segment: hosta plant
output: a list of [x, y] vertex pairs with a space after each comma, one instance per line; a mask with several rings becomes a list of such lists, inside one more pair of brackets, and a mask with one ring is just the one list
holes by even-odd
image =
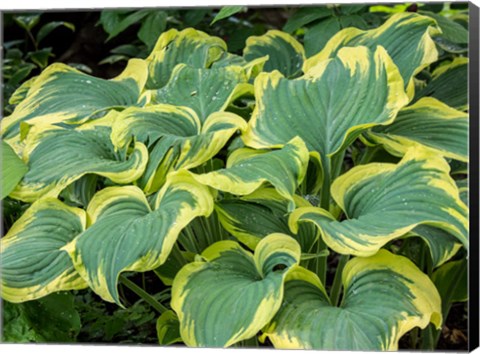
[[[163, 32], [147, 59], [131, 59], [122, 74], [110, 80], [95, 78], [62, 64], [54, 64], [23, 84], [13, 95], [15, 110], [2, 121], [3, 172], [2, 196], [27, 206], [2, 239], [2, 298], [9, 303], [29, 303], [58, 292], [89, 288], [104, 300], [124, 307], [121, 287], [131, 288], [159, 313], [157, 328], [159, 344], [183, 343], [201, 347], [270, 344], [276, 348], [396, 350], [407, 331], [415, 341], [423, 328], [421, 348], [433, 348], [452, 301], [466, 301], [465, 295], [448, 291], [449, 283], [463, 279], [468, 243], [468, 217], [466, 176], [468, 119], [464, 97], [450, 90], [443, 77], [466, 68], [467, 59], [459, 54], [439, 55], [434, 39], [443, 33], [434, 17], [412, 13], [397, 13], [374, 29], [344, 28], [333, 35], [319, 52], [307, 55], [301, 43], [291, 34], [275, 30], [248, 39], [242, 55], [229, 53], [223, 40], [192, 28]], [[170, 296], [154, 297], [130, 279], [135, 272], [151, 272]]]

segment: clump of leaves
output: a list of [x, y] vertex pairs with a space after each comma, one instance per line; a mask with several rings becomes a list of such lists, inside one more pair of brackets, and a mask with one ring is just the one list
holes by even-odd
[[[144, 301], [137, 311], [110, 313], [111, 318], [141, 326], [147, 315], [143, 304], [147, 303], [160, 315], [156, 324], [159, 343], [219, 347], [270, 342], [276, 348], [395, 350], [404, 334], [415, 328], [427, 328], [419, 343], [413, 334], [412, 347], [433, 348], [451, 303], [466, 300], [463, 293], [450, 293], [452, 281], [464, 281], [461, 275], [468, 246], [468, 216], [466, 175], [468, 122], [463, 84], [454, 92], [441, 82], [452, 70], [466, 67], [467, 59], [457, 52], [441, 58], [434, 37], [441, 34], [436, 16], [400, 12], [390, 16], [379, 26], [371, 29], [345, 28], [332, 35], [320, 51], [307, 55], [303, 45], [287, 33], [275, 30], [248, 39], [242, 55], [230, 53], [222, 39], [191, 28], [180, 31], [173, 28], [161, 34], [147, 59], [131, 59], [122, 74], [111, 80], [98, 79], [61, 64], [54, 64], [18, 89], [15, 111], [2, 124], [3, 138], [17, 156], [6, 168], [16, 168], [18, 182], [7, 195], [30, 205], [2, 240], [2, 298], [15, 304], [42, 298], [54, 292], [89, 288], [105, 301], [124, 306], [123, 286], [131, 289]], [[171, 302], [157, 298], [125, 277], [124, 272], [145, 272], [156, 277], [157, 293], [171, 293]], [[118, 328], [107, 320], [100, 335], [117, 341]], [[419, 251], [409, 252], [412, 238]], [[327, 269], [333, 258], [336, 264], [333, 273]]]
[[[21, 40], [15, 40], [3, 43], [4, 52], [2, 73], [4, 78], [2, 87], [4, 95], [4, 102], [8, 102], [13, 93], [25, 79], [31, 76], [32, 71], [45, 69], [51, 59], [54, 55], [51, 47], [42, 47], [43, 40], [59, 27], [64, 27], [72, 31], [76, 30], [74, 25], [68, 22], [60, 21], [53, 21], [40, 26], [39, 25], [41, 14], [29, 14], [20, 15], [5, 15], [5, 21], [14, 23], [25, 31], [25, 39]], [[12, 105], [17, 103], [14, 99], [9, 105], [4, 105], [4, 111], [8, 114], [12, 113]]]

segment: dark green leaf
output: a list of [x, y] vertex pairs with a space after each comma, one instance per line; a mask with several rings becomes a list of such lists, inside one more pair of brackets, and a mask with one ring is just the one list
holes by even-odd
[[242, 6], [224, 6], [218, 13], [210, 24], [212, 25], [213, 24], [220, 20], [227, 18], [239, 12], [246, 10], [246, 7]]
[[74, 300], [73, 295], [66, 293], [56, 293], [35, 301], [31, 301], [20, 304], [13, 304], [6, 301], [3, 302], [5, 310], [5, 326], [3, 329], [3, 341], [10, 342], [73, 342], [81, 327], [80, 318], [73, 304]]
[[42, 69], [44, 69], [48, 64], [49, 57], [53, 57], [54, 56], [52, 53], [52, 48], [50, 47], [48, 48], [44, 48], [34, 52], [30, 52], [27, 56], [29, 58], [37, 65]]
[[333, 17], [325, 20], [307, 29], [304, 39], [304, 45], [307, 58], [312, 56], [318, 53], [325, 45], [332, 36], [336, 33], [342, 29], [342, 28], [337, 18]]
[[126, 61], [130, 58], [128, 56], [119, 54], [113, 54], [101, 60], [98, 64], [100, 65], [109, 64], [113, 64], [122, 61]]
[[436, 98], [449, 106], [460, 110], [464, 110], [468, 109], [468, 60], [465, 58], [457, 58], [454, 62], [440, 67], [433, 74], [433, 79], [422, 89], [417, 91], [415, 97], [414, 101], [416, 101], [423, 97], [428, 96]]
[[12, 75], [8, 81], [8, 84], [11, 85], [15, 86], [19, 84], [29, 76], [31, 72], [35, 67], [36, 66], [30, 63], [25, 63], [25, 64], [18, 68], [16, 72]]
[[460, 302], [467, 301], [468, 297], [468, 283], [467, 279], [468, 275], [468, 266], [466, 258], [460, 260], [447, 263], [443, 265], [434, 272], [432, 276], [432, 280], [437, 288], [442, 299], [442, 310], [445, 311], [452, 302]]
[[333, 10], [325, 6], [320, 7], [303, 7], [298, 9], [287, 21], [283, 28], [283, 31], [291, 33], [300, 28], [314, 21], [328, 17], [333, 15]]
[[459, 44], [463, 44], [468, 43], [468, 31], [461, 25], [453, 21], [446, 17], [432, 12], [426, 11], [420, 11], [420, 13], [429, 16], [433, 18], [437, 21], [438, 25], [442, 31], [441, 37], [443, 37], [449, 41]]
[[102, 11], [100, 18], [100, 22], [105, 30], [109, 35], [107, 41], [112, 39], [132, 25], [138, 22], [151, 13], [152, 10], [145, 9], [129, 13], [125, 13], [125, 11], [111, 10], [106, 10]]
[[199, 8], [195, 8], [197, 9], [186, 11], [186, 12], [184, 16], [184, 21], [186, 26], [194, 27], [195, 26], [199, 24], [205, 17], [208, 14], [212, 11], [211, 9]]
[[41, 28], [38, 32], [36, 37], [37, 43], [39, 43], [49, 34], [54, 30], [59, 27], [65, 27], [71, 30], [71, 31], [75, 31], [75, 27], [72, 23], [61, 21], [55, 21], [46, 24], [43, 26]]
[[149, 49], [152, 49], [161, 33], [165, 31], [167, 22], [167, 13], [164, 11], [156, 11], [151, 13], [150, 13], [142, 23], [141, 27], [138, 33], [138, 37], [142, 42], [146, 44]]
[[40, 14], [32, 14], [28, 15], [14, 16], [14, 21], [20, 26], [26, 30], [29, 31], [35, 26], [37, 25], [40, 19]]
[[138, 55], [139, 49], [138, 47], [132, 44], [126, 44], [113, 48], [110, 52], [114, 54], [121, 54], [130, 57], [134, 57]]
[[344, 15], [348, 15], [355, 14], [367, 9], [367, 5], [347, 4], [345, 5], [339, 5], [338, 8], [340, 13]]

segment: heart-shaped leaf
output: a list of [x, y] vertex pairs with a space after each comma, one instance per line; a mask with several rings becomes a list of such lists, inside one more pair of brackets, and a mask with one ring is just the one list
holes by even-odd
[[270, 321], [280, 306], [283, 296], [283, 282], [290, 269], [300, 261], [300, 247], [296, 241], [289, 236], [281, 234], [273, 234], [266, 237], [259, 242], [254, 255], [244, 250], [238, 243], [231, 241], [220, 241], [207, 248], [202, 254], [201, 260], [188, 264], [177, 274], [172, 287], [172, 307], [180, 319], [180, 332], [183, 340], [188, 346], [207, 347], [227, 347], [239, 341], [253, 337], [260, 329]]
[[304, 142], [298, 137], [293, 139], [281, 149], [271, 151], [247, 149], [238, 149], [230, 155], [227, 161], [227, 168], [200, 175], [194, 175], [194, 178], [201, 183], [222, 191], [237, 195], [246, 195], [253, 192], [265, 183], [271, 184], [281, 196], [289, 200], [288, 211], [294, 210], [294, 202], [293, 198], [295, 191], [304, 178], [308, 164], [309, 154]]
[[407, 258], [394, 255], [385, 250], [380, 250], [376, 255], [366, 258], [355, 258], [347, 263], [342, 274], [342, 282], [345, 290], [340, 306], [332, 306], [319, 279], [314, 273], [302, 268], [298, 267], [287, 275], [285, 283], [285, 293], [282, 305], [272, 322], [264, 331], [275, 347], [285, 349], [350, 350], [372, 351], [389, 350], [398, 350], [398, 340], [407, 332], [415, 327], [425, 328], [431, 321], [438, 328], [442, 324], [441, 299], [431, 280], [424, 274]]
[[271, 30], [261, 36], [251, 36], [247, 39], [243, 54], [244, 58], [249, 61], [268, 55], [268, 59], [265, 64], [263, 70], [269, 72], [276, 70], [280, 71], [285, 77], [294, 77], [301, 72], [303, 63], [305, 59], [305, 52], [303, 46], [293, 37], [287, 33], [276, 30]]
[[251, 85], [247, 83], [248, 79], [246, 72], [242, 67], [234, 66], [206, 69], [200, 69], [188, 66], [184, 64], [180, 64], [175, 67], [172, 73], [170, 81], [161, 89], [153, 92], [153, 101], [157, 103], [165, 103], [180, 106], [186, 106], [192, 108], [196, 113], [203, 124], [208, 116], [215, 112], [224, 111], [228, 105], [238, 97], [246, 93], [250, 93], [252, 89]]
[[114, 187], [105, 188], [94, 196], [87, 209], [91, 226], [71, 243], [67, 248], [74, 262], [75, 267], [93, 290], [105, 300], [121, 305], [117, 288], [117, 279], [123, 271], [148, 271], [156, 268], [165, 262], [181, 230], [197, 216], [208, 216], [213, 210], [213, 200], [208, 188], [195, 182], [187, 172], [181, 171], [170, 175], [166, 183], [156, 196], [152, 210], [143, 192], [136, 186]]
[[306, 73], [320, 62], [330, 58], [334, 57], [341, 48], [347, 46], [366, 46], [373, 50], [379, 45], [384, 47], [398, 68], [401, 75], [404, 81], [405, 87], [409, 86], [409, 95], [413, 97], [413, 76], [431, 63], [437, 60], [438, 54], [435, 44], [431, 36], [439, 32], [436, 27], [436, 21], [429, 17], [407, 12], [394, 14], [380, 26], [374, 29], [364, 31], [353, 27], [347, 28], [339, 32], [330, 39], [322, 51], [305, 61], [303, 69]]
[[257, 148], [276, 146], [284, 144], [294, 137], [299, 136], [304, 140], [309, 150], [319, 153], [324, 169], [330, 166], [330, 157], [350, 144], [362, 131], [373, 126], [391, 123], [397, 113], [408, 101], [404, 92], [402, 79], [396, 67], [384, 49], [379, 46], [374, 53], [365, 47], [341, 48], [335, 58], [325, 60], [299, 79], [289, 80], [277, 72], [260, 74], [255, 81], [255, 94], [257, 105], [249, 123], [249, 127], [243, 138], [246, 145]]
[[169, 172], [182, 168], [187, 169], [196, 167], [213, 158], [227, 142], [237, 130], [246, 130], [246, 122], [240, 117], [228, 112], [217, 112], [210, 115], [203, 125], [195, 112], [191, 108], [164, 104], [139, 108], [129, 108], [116, 116], [112, 131], [112, 139], [115, 145], [122, 147], [128, 145], [133, 135], [137, 141], [146, 144], [150, 151], [148, 163], [144, 174], [138, 183], [148, 195], [155, 192], [162, 186]]
[[6, 235], [1, 240], [1, 265], [2, 281], [1, 294], [4, 299], [11, 302], [22, 302], [40, 298], [54, 292], [64, 290], [81, 289], [86, 287], [86, 283], [75, 270], [68, 253], [62, 249], [86, 228], [86, 214], [82, 209], [72, 208], [55, 199], [47, 198], [36, 202], [18, 219]]
[[[29, 170], [11, 195], [14, 198], [29, 202], [33, 201], [40, 197], [47, 196], [55, 197], [70, 184], [87, 174], [97, 174], [109, 178], [114, 182], [123, 184], [133, 182], [143, 174], [148, 158], [148, 150], [140, 141], [135, 144], [132, 152], [126, 148], [117, 153], [110, 139], [111, 127], [100, 125], [100, 121], [93, 124], [84, 125], [76, 129], [67, 129], [56, 126], [35, 126], [30, 130], [26, 143], [24, 153]], [[113, 115], [109, 115], [105, 120], [109, 120]]]
[[319, 227], [323, 238], [329, 247], [340, 253], [367, 256], [374, 254], [388, 241], [404, 235], [420, 224], [430, 225], [443, 230], [454, 236], [464, 247], [468, 249], [468, 209], [459, 197], [458, 188], [449, 175], [449, 164], [434, 152], [416, 146], [409, 150], [398, 164], [372, 163], [355, 167], [335, 180], [332, 186], [332, 196], [348, 217], [345, 221], [337, 221], [324, 209], [314, 207], [298, 209], [291, 215], [290, 224], [294, 231], [298, 226], [298, 222], [311, 222]]
[[166, 85], [170, 78], [172, 72], [177, 64], [183, 63], [195, 68], [207, 68], [216, 60], [220, 58], [227, 49], [225, 42], [220, 38], [208, 35], [202, 31], [198, 31], [192, 28], [188, 28], [181, 31], [174, 29], [164, 32], [158, 39], [153, 50], [147, 59], [149, 75], [147, 85], [147, 89], [159, 89]]

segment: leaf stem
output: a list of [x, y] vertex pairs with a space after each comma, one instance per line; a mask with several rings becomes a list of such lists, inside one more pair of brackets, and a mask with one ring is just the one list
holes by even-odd
[[150, 305], [158, 312], [161, 314], [167, 311], [169, 309], [159, 302], [149, 294], [143, 289], [130, 280], [125, 276], [124, 275], [120, 275], [119, 279], [121, 283], [131, 290], [144, 300], [146, 302]]
[[[323, 175], [323, 179], [321, 193], [321, 200], [320, 207], [328, 211], [329, 210], [330, 200], [331, 167], [329, 158], [323, 158], [322, 161]], [[327, 257], [316, 258], [316, 273], [319, 277], [322, 283], [325, 284], [326, 279]], [[320, 232], [317, 244], [317, 253], [325, 251], [327, 247], [321, 236]]]
[[345, 266], [349, 259], [349, 255], [340, 255], [334, 279], [330, 293], [331, 304], [334, 306], [337, 306], [339, 302], [341, 290], [342, 288], [342, 276], [343, 270]]

